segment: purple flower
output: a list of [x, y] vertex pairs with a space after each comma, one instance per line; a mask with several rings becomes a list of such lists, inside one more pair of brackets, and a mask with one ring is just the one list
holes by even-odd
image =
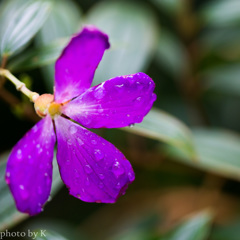
[[[127, 187], [135, 178], [131, 165], [122, 153], [109, 142], [84, 128], [109, 128], [124, 127], [136, 123], [140, 123], [151, 108], [156, 96], [153, 92], [155, 85], [153, 81], [144, 73], [116, 77], [91, 88], [94, 73], [102, 57], [105, 50], [109, 48], [108, 36], [92, 26], [86, 26], [78, 35], [74, 36], [57, 61], [55, 67], [55, 82], [54, 95], [44, 94], [35, 101], [36, 112], [43, 118], [16, 144], [11, 153], [6, 167], [6, 181], [14, 197], [18, 210], [31, 215], [38, 214], [47, 200], [50, 194], [52, 178], [52, 162], [55, 143], [57, 139], [57, 159], [62, 180], [68, 188], [71, 195], [87, 202], [114, 203], [118, 197], [124, 194]], [[80, 123], [83, 127], [74, 122]]]

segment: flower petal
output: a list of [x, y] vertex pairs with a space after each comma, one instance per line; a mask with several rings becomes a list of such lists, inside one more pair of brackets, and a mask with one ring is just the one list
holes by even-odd
[[62, 179], [69, 189], [70, 194], [86, 202], [96, 202], [111, 203], [115, 202], [118, 197], [124, 194], [127, 187], [134, 179], [134, 173], [129, 162], [121, 152], [113, 145], [99, 136], [91, 132], [71, 121], [62, 117], [59, 117], [55, 120], [58, 145], [57, 148], [57, 159]]
[[40, 213], [43, 205], [47, 200], [50, 194], [52, 178], [52, 168], [53, 150], [55, 142], [55, 135], [53, 129], [53, 125], [50, 118], [46, 117], [40, 121], [30, 130], [24, 136], [14, 147], [10, 155], [7, 165], [5, 178], [7, 183], [9, 186], [14, 198], [19, 211], [33, 215]]
[[84, 91], [91, 86], [95, 71], [98, 65], [102, 58], [104, 51], [110, 47], [108, 40], [108, 36], [92, 26], [87, 26], [77, 35], [73, 38], [63, 51], [62, 54], [57, 61], [55, 67], [55, 100], [63, 102], [71, 99], [78, 96]]
[[68, 103], [63, 110], [64, 114], [88, 128], [116, 128], [128, 126], [135, 123], [140, 123], [145, 115], [149, 112], [157, 96], [153, 92], [155, 85], [151, 78], [147, 75], [143, 73], [138, 73], [136, 74], [117, 77], [107, 81], [97, 86], [91, 88], [77, 98]]

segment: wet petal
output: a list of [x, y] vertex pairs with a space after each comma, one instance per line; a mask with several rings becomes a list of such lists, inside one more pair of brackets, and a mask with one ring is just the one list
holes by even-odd
[[47, 200], [50, 194], [52, 178], [52, 168], [53, 150], [55, 142], [55, 135], [53, 129], [53, 125], [50, 118], [48, 117], [39, 122], [30, 130], [24, 136], [14, 147], [10, 155], [7, 165], [5, 178], [7, 183], [9, 186], [14, 198], [19, 211], [33, 215], [40, 213], [44, 204]]
[[136, 74], [117, 77], [107, 81], [97, 86], [91, 88], [77, 98], [68, 103], [63, 110], [66, 115], [88, 128], [115, 128], [128, 126], [135, 123], [140, 123], [145, 115], [149, 112], [157, 96], [153, 92], [155, 85], [151, 78], [147, 75], [143, 73], [138, 73]]
[[95, 71], [98, 65], [102, 58], [104, 51], [109, 48], [108, 36], [92, 26], [86, 26], [80, 33], [74, 37], [66, 47], [57, 61], [55, 67], [55, 100], [63, 102], [71, 99], [79, 95], [85, 90], [90, 87], [94, 76]]
[[99, 136], [91, 132], [71, 121], [62, 117], [58, 117], [56, 120], [56, 130], [58, 143], [57, 150], [57, 159], [59, 166], [62, 179], [69, 189], [70, 194], [86, 202], [96, 202], [111, 203], [115, 202], [118, 197], [124, 194], [127, 187], [134, 179], [134, 173], [129, 162], [121, 152], [113, 145]]

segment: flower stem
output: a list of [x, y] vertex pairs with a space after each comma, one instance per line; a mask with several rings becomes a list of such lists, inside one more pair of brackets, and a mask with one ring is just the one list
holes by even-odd
[[1, 69], [0, 67], [0, 75], [1, 75], [5, 77], [9, 80], [15, 85], [17, 90], [22, 92], [24, 94], [33, 102], [37, 101], [36, 100], [39, 96], [39, 94], [35, 92], [30, 91], [25, 85], [24, 83], [20, 81], [13, 75], [8, 70], [4, 69]]

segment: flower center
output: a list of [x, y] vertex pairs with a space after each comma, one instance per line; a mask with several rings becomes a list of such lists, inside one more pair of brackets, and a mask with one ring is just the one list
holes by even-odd
[[56, 115], [60, 115], [61, 113], [61, 104], [53, 101], [54, 100], [54, 96], [51, 94], [44, 94], [40, 96], [39, 96], [35, 102], [34, 106], [35, 108], [36, 113], [41, 117], [45, 117], [48, 113], [50, 115], [53, 120]]

